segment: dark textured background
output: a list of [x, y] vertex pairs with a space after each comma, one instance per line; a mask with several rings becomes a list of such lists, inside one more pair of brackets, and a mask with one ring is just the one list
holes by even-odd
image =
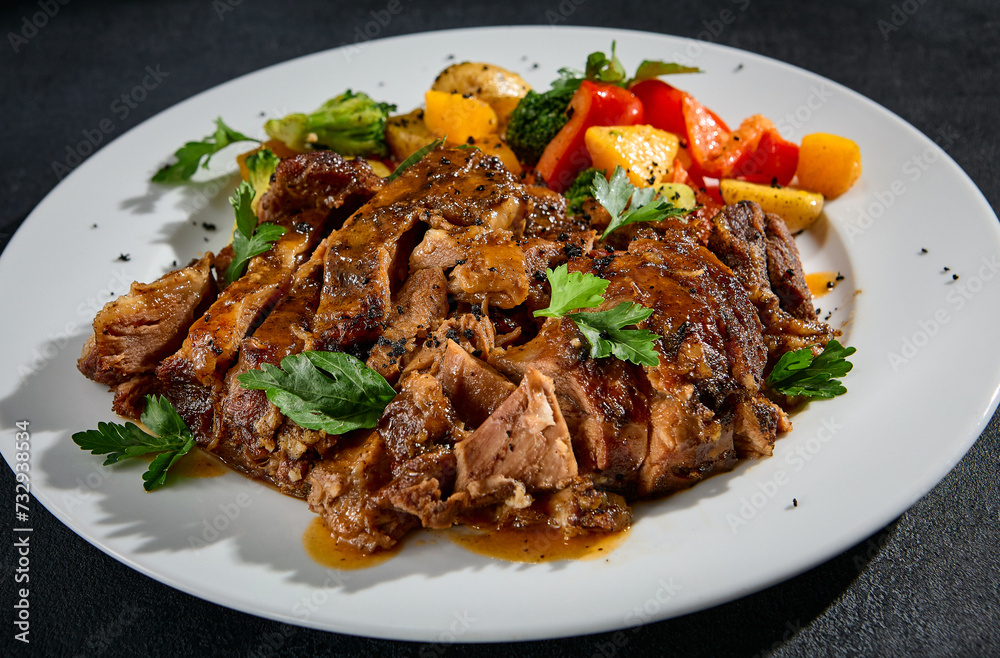
[[[168, 588], [114, 561], [72, 533], [36, 504], [32, 545], [32, 652], [36, 655], [352, 655], [606, 656], [632, 654], [739, 655], [1000, 655], [1000, 510], [998, 421], [997, 416], [958, 467], [937, 487], [891, 525], [855, 548], [792, 580], [718, 608], [624, 632], [516, 645], [434, 647], [329, 634], [285, 625], [234, 612]], [[74, 0], [63, 7], [15, 53], [7, 35], [0, 47], [0, 115], [3, 127], [0, 191], [0, 246], [58, 181], [50, 165], [109, 113], [109, 103], [138, 82], [147, 64], [159, 64], [171, 77], [117, 125], [115, 135], [204, 89], [267, 65], [342, 44], [385, 3], [239, 0], [139, 3]], [[944, 127], [959, 135], [946, 149], [980, 187], [996, 212], [1000, 199], [998, 128], [1000, 101], [1000, 3], [993, 1], [898, 0], [810, 3], [753, 0], [717, 41], [801, 66], [839, 82], [879, 102], [932, 137]], [[724, 9], [748, 2], [663, 2], [563, 0], [564, 8], [578, 5], [566, 23], [641, 29], [694, 37]], [[471, 7], [464, 3], [411, 3], [385, 28], [383, 36], [476, 25], [547, 24], [560, 2], [516, 0]], [[2, 538], [0, 655], [24, 649], [11, 640], [11, 542]], [[39, 2], [4, 3], [0, 16], [2, 33], [21, 32], [24, 17], [40, 12]], [[13, 492], [11, 471], [0, 467], [0, 491]], [[3, 537], [11, 537], [8, 511], [2, 512]], [[39, 254], [39, 267], [58, 266]], [[900, 29], [882, 31], [894, 19]]]

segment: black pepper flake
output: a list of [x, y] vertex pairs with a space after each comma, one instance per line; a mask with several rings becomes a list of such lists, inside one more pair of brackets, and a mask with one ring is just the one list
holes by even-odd
[[445, 334], [447, 338], [456, 342], [457, 343], [460, 339], [457, 333], [454, 328], [449, 328]]
[[99, 228], [97, 223], [93, 223], [91, 227], [93, 229]]
[[491, 179], [494, 177], [495, 173], [493, 172], [486, 172], [485, 177]]
[[832, 281], [827, 281], [826, 284], [826, 288], [828, 289], [832, 289], [835, 287], [835, 283]]
[[398, 305], [397, 305], [396, 309], [398, 314], [401, 315], [403, 314], [404, 310], [402, 306]]
[[541, 271], [537, 271], [532, 274], [533, 279], [538, 282], [543, 283], [547, 280], [545, 275]]
[[950, 271], [950, 268], [946, 266], [944, 267], [943, 268], [943, 272], [947, 272]]
[[744, 64], [740, 62], [734, 70], [734, 72], [738, 72], [742, 70], [744, 68]]
[[557, 236], [557, 240], [561, 242], [565, 242], [569, 237], [567, 233], [563, 232], [562, 232]]
[[127, 253], [120, 253], [120, 254], [117, 259], [118, 261], [127, 262], [131, 260], [131, 255]]
[[582, 256], [583, 251], [581, 245], [571, 244], [566, 244], [562, 250], [566, 256], [570, 258], [574, 258]]
[[177, 260], [173, 260], [172, 262], [172, 266], [176, 268], [178, 264]]
[[474, 223], [475, 223], [476, 226], [480, 226], [483, 225], [483, 221], [481, 219], [477, 218]]
[[952, 275], [952, 280], [957, 280], [959, 279], [959, 275], [955, 274]]
[[380, 314], [379, 309], [375, 306], [371, 306], [366, 310], [366, 315], [368, 319], [373, 319], [377, 318]]
[[494, 266], [492, 266], [487, 268], [489, 272], [497, 272], [497, 268]]
[[483, 355], [483, 351], [479, 349], [477, 349], [472, 352], [472, 354], [475, 358], [479, 358]]
[[479, 185], [475, 188], [477, 192], [478, 191], [483, 191], [485, 190], [485, 186], [483, 185]]
[[448, 158], [444, 157], [442, 157], [440, 161], [441, 163], [442, 164], [447, 165], [451, 164], [451, 162]]
[[920, 250], [920, 254], [927, 254], [928, 252], [929, 251], [925, 248], [921, 248]]
[[732, 137], [734, 141], [740, 141], [740, 137], [737, 135], [733, 135]]
[[456, 260], [455, 263], [456, 266], [460, 265], [464, 265], [467, 261], [467, 259], [458, 259], [460, 260]]
[[779, 188], [782, 186], [780, 185], [779, 185], [777, 177], [773, 177], [771, 181], [770, 186], [773, 188]]
[[463, 332], [464, 337], [471, 342], [475, 336], [475, 332], [471, 329], [466, 328]]
[[483, 315], [482, 310], [480, 305], [475, 304], [471, 306], [471, 312], [477, 321], [481, 319]]
[[836, 277], [835, 276], [835, 281], [839, 281], [838, 282], [844, 279], [845, 278], [839, 271]]
[[202, 226], [205, 230], [210, 231], [215, 231], [217, 227], [214, 223], [204, 222], [202, 222]]
[[797, 508], [798, 507], [798, 503], [796, 498], [793, 498], [792, 505], [793, 503], [793, 507]]
[[377, 340], [376, 339], [376, 344], [380, 346], [388, 346], [393, 344], [393, 342], [383, 336], [379, 336]]

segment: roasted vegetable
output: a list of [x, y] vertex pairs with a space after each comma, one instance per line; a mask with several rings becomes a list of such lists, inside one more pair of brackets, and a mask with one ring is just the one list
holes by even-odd
[[672, 166], [679, 149], [679, 138], [672, 133], [646, 125], [627, 125], [623, 126], [592, 126], [585, 131], [585, 143], [594, 166], [610, 175], [618, 165], [625, 170], [632, 184], [638, 187], [652, 186], [668, 180], [672, 170]]
[[798, 185], [805, 189], [821, 194], [828, 199], [833, 199], [847, 191], [861, 175], [861, 156], [859, 146], [852, 140], [832, 134], [815, 133], [803, 137], [800, 151], [797, 171]]
[[724, 178], [720, 183], [720, 193], [727, 204], [733, 204], [744, 200], [757, 202], [765, 212], [774, 213], [782, 217], [790, 231], [795, 232], [807, 228], [818, 218], [823, 206], [823, 196], [817, 193], [796, 189], [771, 186]]
[[424, 121], [424, 109], [417, 109], [407, 114], [389, 117], [386, 126], [386, 139], [388, 147], [392, 156], [400, 161], [404, 160], [415, 152], [433, 142], [436, 138], [427, 127]]
[[429, 130], [438, 137], [447, 137], [448, 144], [461, 144], [472, 138], [483, 137], [496, 133], [498, 129], [497, 115], [490, 105], [483, 101], [458, 94], [430, 90], [425, 93], [425, 103], [424, 122]]
[[348, 157], [362, 155], [385, 155], [387, 151], [385, 136], [388, 113], [396, 109], [394, 105], [376, 102], [364, 93], [348, 91], [328, 101], [315, 111], [309, 114], [294, 113], [279, 119], [270, 119], [264, 126], [268, 135], [283, 142], [294, 151], [303, 152], [310, 148], [323, 148], [330, 149]]
[[589, 198], [593, 198], [593, 194], [592, 190], [594, 182], [596, 176], [603, 176], [603, 171], [595, 168], [588, 168], [579, 174], [573, 184], [568, 188], [564, 194], [567, 201], [567, 211], [573, 214], [579, 214], [583, 212], [583, 203]]
[[522, 162], [532, 164], [538, 161], [548, 144], [568, 121], [566, 111], [575, 90], [574, 88], [561, 87], [541, 94], [530, 90], [516, 107], [510, 116], [506, 131], [506, 139], [508, 144]]
[[519, 102], [531, 88], [520, 76], [501, 67], [479, 62], [464, 62], [450, 66], [443, 71], [434, 82], [431, 90], [462, 95], [475, 98], [489, 104], [496, 113], [500, 127], [506, 125], [509, 116]]
[[245, 162], [248, 172], [248, 181], [253, 187], [255, 192], [251, 204], [252, 209], [257, 213], [261, 197], [269, 189], [273, 175], [279, 160], [270, 149], [263, 148], [247, 156]]

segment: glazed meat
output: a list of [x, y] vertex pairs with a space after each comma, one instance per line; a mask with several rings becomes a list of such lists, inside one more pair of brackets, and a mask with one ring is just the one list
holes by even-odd
[[[604, 242], [597, 239], [610, 217], [592, 203], [580, 216], [567, 216], [565, 198], [542, 188], [524, 185], [496, 159], [476, 149], [436, 149], [387, 184], [364, 163], [321, 151], [281, 160], [270, 190], [261, 200], [259, 217], [288, 229], [270, 250], [252, 259], [244, 276], [217, 293], [211, 254], [146, 286], [139, 284], [99, 313], [79, 365], [84, 375], [116, 388], [115, 410], [137, 418], [145, 393], [161, 392], [171, 400], [203, 446], [243, 472], [306, 500], [340, 542], [368, 552], [389, 548], [413, 527], [442, 528], [465, 523], [559, 528], [565, 535], [620, 530], [632, 521], [627, 501], [677, 491], [748, 458], [770, 456], [776, 437], [791, 427], [785, 412], [765, 395], [765, 373], [787, 350], [821, 346], [838, 333], [816, 318], [794, 240], [781, 219], [748, 202], [718, 209], [709, 200], [690, 218], [626, 226]], [[307, 350], [347, 351], [383, 377], [396, 392], [374, 427], [336, 436], [298, 426], [260, 391], [243, 389], [238, 376]], [[563, 266], [607, 280], [602, 311], [630, 301], [653, 310], [638, 327], [655, 333], [656, 365], [638, 365], [613, 357], [593, 359], [587, 339], [571, 318], [536, 318], [532, 313], [549, 305], [551, 293], [545, 270]]]

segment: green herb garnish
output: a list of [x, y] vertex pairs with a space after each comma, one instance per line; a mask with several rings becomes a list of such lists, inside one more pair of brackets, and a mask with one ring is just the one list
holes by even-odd
[[215, 133], [198, 142], [187, 142], [174, 153], [175, 163], [163, 167], [151, 178], [152, 182], [161, 183], [179, 183], [188, 181], [200, 165], [207, 170], [211, 156], [231, 144], [243, 141], [251, 141], [259, 143], [259, 140], [247, 136], [227, 126], [220, 117], [216, 119], [216, 129]]
[[72, 436], [72, 440], [83, 449], [90, 450], [92, 454], [107, 454], [104, 465], [110, 465], [128, 458], [157, 453], [142, 477], [144, 490], [149, 491], [164, 485], [168, 469], [195, 446], [195, 440], [191, 432], [172, 405], [165, 397], [147, 395], [145, 408], [140, 421], [157, 435], [148, 434], [129, 421], [123, 425], [115, 423], [98, 423], [98, 429], [79, 432]]
[[337, 352], [308, 351], [283, 358], [279, 367], [265, 363], [260, 370], [252, 370], [237, 377], [239, 383], [246, 389], [264, 390], [269, 401], [276, 405], [283, 414], [303, 428], [324, 431], [330, 434], [341, 434], [355, 429], [375, 427], [383, 411], [396, 395], [395, 391], [381, 375], [353, 356]]
[[676, 207], [657, 194], [654, 188], [637, 188], [630, 183], [624, 170], [619, 164], [612, 174], [610, 181], [601, 176], [594, 177], [592, 194], [611, 215], [611, 221], [600, 238], [605, 240], [611, 232], [623, 226], [639, 222], [656, 222], [671, 217], [683, 217], [692, 212], [686, 208]]
[[397, 178], [408, 168], [419, 161], [429, 153], [438, 147], [444, 144], [446, 136], [430, 143], [419, 149], [403, 160], [400, 164], [389, 176], [385, 178], [385, 182], [391, 182]]
[[225, 273], [225, 281], [227, 285], [231, 283], [242, 276], [250, 259], [269, 250], [274, 242], [288, 230], [284, 227], [271, 223], [257, 224], [258, 219], [252, 209], [252, 201], [255, 195], [254, 186], [244, 180], [229, 199], [234, 209], [236, 218], [236, 229], [234, 230], [232, 243], [234, 255]]
[[836, 340], [829, 340], [822, 353], [814, 357], [809, 347], [785, 353], [778, 361], [767, 378], [767, 383], [774, 390], [789, 396], [829, 398], [844, 394], [848, 391], [836, 377], [841, 377], [850, 372], [854, 365], [845, 359], [856, 352], [856, 348], [843, 346]]
[[659, 364], [659, 357], [653, 342], [661, 336], [644, 329], [625, 329], [625, 327], [640, 323], [652, 315], [653, 310], [633, 302], [622, 302], [607, 311], [586, 311], [570, 312], [574, 309], [593, 308], [604, 302], [603, 294], [609, 282], [589, 273], [569, 272], [566, 264], [558, 266], [555, 270], [547, 269], [546, 273], [552, 292], [549, 307], [533, 312], [536, 317], [540, 316], [558, 318], [567, 317], [575, 323], [590, 345], [590, 357], [596, 359], [611, 356], [640, 365], [655, 366]]

